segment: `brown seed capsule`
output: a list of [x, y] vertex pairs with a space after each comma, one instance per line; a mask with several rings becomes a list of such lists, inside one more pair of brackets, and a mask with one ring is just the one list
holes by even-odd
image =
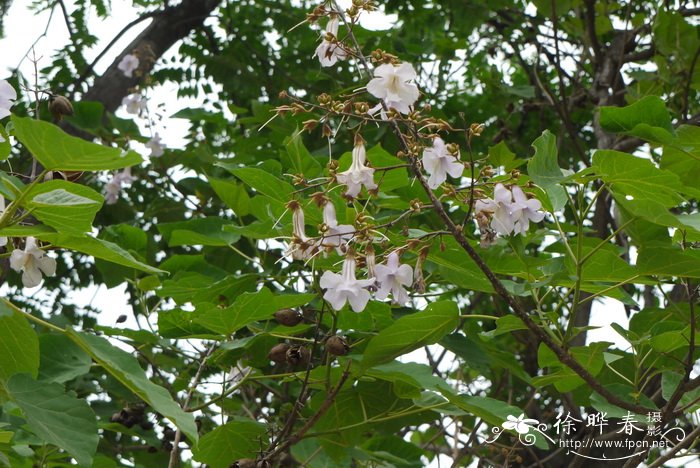
[[243, 458], [245, 459], [240, 459], [233, 463], [230, 467], [231, 468], [256, 468], [257, 464], [255, 460], [247, 458]]
[[286, 362], [286, 358], [288, 349], [289, 349], [289, 345], [285, 343], [281, 343], [274, 346], [269, 352], [267, 358], [277, 363], [282, 363]]
[[341, 356], [345, 355], [349, 352], [350, 348], [347, 343], [345, 339], [339, 336], [335, 335], [328, 338], [325, 345], [327, 351], [332, 355]]
[[300, 346], [297, 345], [289, 347], [286, 353], [286, 361], [290, 364], [294, 366], [299, 365], [304, 365], [308, 364], [310, 357], [310, 352], [307, 348]]
[[290, 327], [294, 326], [298, 324], [302, 321], [302, 316], [296, 311], [292, 309], [282, 309], [274, 313], [276, 321], [282, 325]]
[[64, 115], [71, 116], [74, 114], [74, 110], [72, 104], [66, 97], [58, 95], [52, 95], [49, 99], [49, 110], [52, 114], [56, 122], [62, 121], [61, 120]]

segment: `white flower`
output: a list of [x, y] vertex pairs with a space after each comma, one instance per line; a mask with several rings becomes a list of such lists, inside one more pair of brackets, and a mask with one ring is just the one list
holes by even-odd
[[127, 167], [121, 172], [116, 172], [108, 183], [104, 186], [105, 194], [105, 203], [109, 205], [114, 204], [118, 201], [121, 190], [124, 184], [130, 184], [137, 179], [131, 174], [131, 168]]
[[132, 54], [127, 54], [129, 55], [124, 56], [118, 65], [118, 69], [123, 72], [124, 75], [129, 78], [132, 78], [134, 72], [139, 66], [139, 58]]
[[44, 252], [38, 248], [34, 237], [27, 237], [26, 242], [25, 250], [17, 249], [13, 250], [10, 257], [10, 264], [11, 268], [18, 272], [23, 271], [22, 280], [24, 287], [31, 288], [38, 286], [42, 280], [42, 273], [48, 276], [54, 276], [56, 269], [56, 262], [54, 258], [44, 256]]
[[332, 202], [327, 201], [323, 209], [323, 220], [326, 230], [323, 234], [320, 240], [320, 244], [324, 247], [334, 247], [340, 256], [347, 246], [347, 242], [352, 238], [352, 234], [356, 229], [351, 225], [339, 225], [337, 219], [335, 207]]
[[370, 298], [370, 292], [365, 288], [374, 284], [375, 279], [357, 280], [355, 276], [355, 259], [350, 255], [345, 258], [341, 274], [334, 273], [329, 271], [324, 272], [320, 280], [320, 287], [326, 290], [323, 298], [330, 303], [335, 310], [340, 310], [348, 301], [354, 312], [360, 312], [364, 310]]
[[4, 80], [0, 80], [0, 119], [7, 117], [11, 114], [10, 109], [14, 104], [14, 100], [18, 99], [15, 89], [10, 85], [8, 81]]
[[[5, 210], [5, 201], [4, 197], [0, 195], [0, 216], [1, 218]], [[6, 237], [0, 237], [0, 247], [6, 246], [8, 241]]]
[[144, 145], [151, 150], [150, 156], [155, 157], [161, 157], [164, 153], [165, 145], [161, 143], [161, 139], [158, 133], [156, 131], [155, 135]]
[[494, 194], [494, 200], [487, 198], [483, 200], [478, 200], [475, 204], [475, 209], [476, 213], [483, 212], [489, 212], [492, 216], [491, 227], [497, 232], [503, 235], [508, 235], [513, 232], [515, 220], [519, 218], [519, 206], [515, 205], [512, 200], [512, 193], [501, 183], [495, 185]]
[[366, 151], [363, 143], [357, 142], [352, 152], [352, 162], [349, 169], [336, 175], [336, 178], [339, 183], [347, 186], [346, 195], [355, 199], [359, 193], [363, 184], [368, 191], [373, 190], [378, 188], [373, 179], [374, 169], [370, 168], [365, 165], [366, 161]]
[[126, 96], [122, 99], [122, 103], [126, 108], [127, 113], [138, 115], [146, 109], [147, 103], [139, 93], [133, 93]]
[[398, 253], [394, 251], [387, 256], [386, 265], [380, 264], [375, 267], [376, 275], [376, 279], [378, 283], [378, 289], [376, 295], [377, 299], [383, 300], [388, 297], [390, 291], [393, 298], [393, 302], [400, 305], [405, 305], [409, 300], [408, 294], [404, 286], [408, 286], [412, 284], [413, 280], [413, 273], [412, 269], [408, 264], [400, 265]]
[[433, 140], [433, 147], [424, 149], [422, 161], [424, 168], [429, 175], [428, 184], [431, 189], [435, 189], [441, 185], [446, 179], [448, 174], [452, 177], [457, 178], [461, 176], [464, 170], [464, 165], [459, 162], [457, 157], [449, 152], [443, 140], [438, 137]]
[[512, 188], [512, 192], [515, 204], [519, 207], [519, 210], [514, 212], [516, 217], [514, 225], [514, 231], [523, 235], [526, 233], [529, 227], [529, 221], [538, 222], [542, 221], [545, 214], [539, 210], [543, 207], [540, 201], [536, 199], [528, 199], [520, 187], [516, 185]]
[[346, 60], [348, 53], [338, 44], [327, 40], [326, 37], [329, 34], [336, 38], [338, 33], [339, 19], [336, 15], [329, 19], [325, 32], [322, 35], [322, 42], [316, 49], [315, 54], [319, 59], [321, 66], [326, 67], [332, 66], [339, 60]]
[[304, 213], [301, 207], [295, 202], [291, 209], [292, 209], [293, 228], [292, 239], [284, 254], [286, 256], [291, 256], [293, 260], [306, 260], [311, 258], [315, 252], [317, 245], [305, 235], [305, 222]]
[[535, 425], [539, 423], [539, 421], [534, 419], [525, 418], [525, 414], [522, 414], [517, 418], [511, 415], [507, 415], [507, 421], [502, 423], [502, 427], [507, 430], [514, 430], [523, 435], [528, 433], [532, 427], [532, 425]]
[[374, 72], [374, 78], [367, 84], [367, 91], [374, 96], [385, 101], [387, 107], [396, 109], [400, 113], [406, 114], [410, 112], [410, 106], [413, 105], [419, 96], [419, 91], [416, 85], [408, 82], [415, 79], [417, 75], [411, 64], [407, 63], [403, 63], [399, 65], [383, 64], [376, 68]]

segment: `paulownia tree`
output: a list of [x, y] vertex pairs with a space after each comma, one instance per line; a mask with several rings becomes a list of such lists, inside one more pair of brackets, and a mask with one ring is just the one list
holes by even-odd
[[[38, 77], [13, 76], [0, 83], [1, 235], [4, 294], [0, 306], [0, 464], [23, 466], [422, 466], [439, 459], [456, 465], [570, 466], [608, 464], [660, 466], [676, 456], [697, 457], [700, 380], [696, 345], [700, 226], [697, 203], [700, 170], [698, 6], [694, 2], [484, 1], [225, 2], [212, 0], [134, 1], [139, 17], [124, 28], [149, 23], [123, 51], [111, 50], [118, 37], [90, 61], [99, 31], [87, 12], [107, 18], [110, 6], [101, 0], [40, 1], [31, 8], [55, 10], [70, 32], [70, 43], [37, 65]], [[191, 122], [184, 149], [167, 148], [166, 123], [148, 101], [153, 89], [168, 81], [179, 84], [178, 96], [203, 96], [204, 104], [173, 115]], [[79, 305], [75, 293], [84, 287], [128, 285], [123, 314], [112, 326], [98, 325], [95, 309]], [[623, 303], [630, 324], [612, 323], [607, 331], [624, 339], [624, 347], [589, 337], [591, 307]], [[94, 67], [108, 56], [116, 58], [99, 77]], [[121, 105], [132, 119], [114, 115]]]

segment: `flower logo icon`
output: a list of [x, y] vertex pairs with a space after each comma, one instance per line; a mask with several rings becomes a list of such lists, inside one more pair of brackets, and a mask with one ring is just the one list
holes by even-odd
[[533, 419], [526, 418], [524, 413], [517, 418], [511, 415], [507, 415], [507, 421], [502, 423], [502, 427], [507, 430], [513, 430], [517, 431], [521, 435], [527, 434], [533, 426], [538, 424], [540, 421]]

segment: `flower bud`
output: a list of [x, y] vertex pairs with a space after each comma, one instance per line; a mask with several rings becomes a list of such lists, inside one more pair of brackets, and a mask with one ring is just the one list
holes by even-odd
[[302, 316], [296, 311], [292, 309], [282, 309], [274, 313], [276, 321], [282, 325], [292, 327], [298, 324], [302, 321]]
[[57, 122], [61, 121], [63, 116], [71, 116], [75, 113], [72, 105], [70, 101], [66, 97], [58, 95], [52, 95], [49, 100], [49, 110]]
[[331, 354], [337, 356], [341, 356], [345, 355], [349, 352], [350, 348], [345, 339], [337, 335], [333, 335], [327, 339], [325, 346], [326, 350]]
[[286, 362], [286, 354], [290, 347], [287, 343], [281, 343], [274, 346], [269, 352], [267, 358], [277, 363], [282, 363]]

